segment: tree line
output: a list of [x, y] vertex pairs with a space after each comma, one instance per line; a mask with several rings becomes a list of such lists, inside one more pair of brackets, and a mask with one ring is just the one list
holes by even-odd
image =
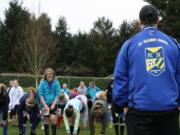
[[[52, 67], [58, 75], [74, 76], [72, 75], [81, 76], [107, 76], [113, 73], [116, 57], [124, 41], [139, 31], [139, 24], [137, 20], [134, 20], [130, 22], [123, 21], [118, 28], [114, 28], [113, 23], [111, 20], [105, 17], [100, 17], [94, 22], [93, 27], [89, 32], [82, 32], [80, 31], [75, 34], [70, 33], [67, 22], [65, 17], [60, 16], [55, 28], [56, 29], [52, 31], [51, 20], [46, 13], [42, 13], [37, 17], [32, 13], [29, 12], [29, 10], [16, 0], [14, 0], [9, 2], [9, 8], [4, 11], [5, 19], [0, 21], [0, 72], [23, 72], [35, 74], [37, 75], [42, 73], [45, 68]], [[150, 3], [155, 5], [160, 9], [161, 21], [160, 29], [173, 36], [179, 40], [180, 34], [180, 23], [179, 10], [180, 6], [178, 6], [179, 2], [178, 0], [164, 4], [164, 0], [146, 0]], [[176, 4], [172, 3], [176, 1]]]

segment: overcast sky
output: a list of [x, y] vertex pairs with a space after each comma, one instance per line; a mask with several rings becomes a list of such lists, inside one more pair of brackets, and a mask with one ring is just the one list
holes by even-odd
[[[50, 18], [51, 18], [51, 22], [53, 27], [54, 28], [57, 23], [59, 16], [63, 16], [66, 18], [70, 32], [75, 33], [79, 31], [79, 30], [88, 32], [93, 26], [93, 22], [97, 20], [98, 17], [100, 17], [104, 16], [110, 19], [113, 23], [116, 28], [120, 25], [123, 20], [125, 20], [130, 21], [134, 19], [138, 19], [138, 15], [139, 11], [143, 5], [148, 4], [142, 1], [144, 0], [20, 0], [18, 1], [23, 1], [23, 6], [28, 8], [30, 12], [32, 12], [36, 14], [37, 15], [39, 11], [47, 13]], [[0, 17], [3, 21], [4, 17], [4, 13], [5, 9], [7, 9], [9, 5], [8, 4], [10, 0], [0, 0]]]

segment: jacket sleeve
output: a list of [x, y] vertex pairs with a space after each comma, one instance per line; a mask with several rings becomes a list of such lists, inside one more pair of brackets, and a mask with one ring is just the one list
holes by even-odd
[[120, 106], [123, 107], [127, 106], [128, 102], [128, 79], [129, 81], [128, 74], [128, 67], [129, 69], [128, 62], [128, 45], [131, 43], [128, 41], [126, 41], [122, 47], [119, 53], [117, 58], [115, 67], [114, 72], [114, 81], [113, 94], [112, 92], [113, 96], [113, 100]]
[[96, 92], [98, 92], [102, 90], [100, 88], [96, 86]]
[[69, 120], [65, 114], [66, 107], [63, 114], [63, 116], [65, 125], [67, 133], [70, 134], [70, 127]]
[[178, 101], [178, 105], [180, 108], [180, 44], [178, 44], [178, 56], [177, 63], [176, 76], [176, 80], [178, 84], [179, 96]]
[[9, 98], [10, 100], [9, 107], [11, 111], [13, 108], [13, 97], [12, 99], [13, 95], [13, 91], [12, 93], [13, 89], [13, 87], [9, 93]]
[[24, 94], [24, 92], [22, 88], [22, 87], [19, 86], [20, 94], [19, 101]]
[[56, 82], [56, 89], [55, 93], [56, 97], [59, 97], [61, 88], [60, 85], [59, 81], [57, 79]]
[[80, 112], [76, 110], [75, 111], [75, 116], [74, 129], [73, 133], [76, 134], [77, 134], [78, 129], [79, 125], [80, 117]]

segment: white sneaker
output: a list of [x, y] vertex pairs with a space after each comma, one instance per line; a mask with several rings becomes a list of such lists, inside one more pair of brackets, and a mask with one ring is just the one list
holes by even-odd
[[41, 126], [41, 130], [44, 130], [44, 126]]

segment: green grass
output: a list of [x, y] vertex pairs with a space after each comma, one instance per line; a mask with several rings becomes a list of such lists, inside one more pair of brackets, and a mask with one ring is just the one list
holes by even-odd
[[[17, 127], [13, 127], [10, 125], [9, 124], [8, 131], [8, 135], [18, 135], [18, 129]], [[67, 133], [66, 133], [64, 125], [62, 125], [61, 129], [57, 129], [57, 135], [67, 135]], [[115, 135], [114, 129], [113, 127], [111, 128], [108, 127], [110, 126], [107, 126], [106, 131], [106, 135]], [[90, 135], [89, 131], [90, 133], [89, 129], [84, 130], [86, 129], [81, 129], [80, 134], [81, 135]], [[43, 130], [41, 130], [40, 125], [39, 126], [36, 130], [36, 135], [44, 135]], [[27, 135], [30, 135], [30, 131], [29, 129], [31, 128], [27, 127]], [[2, 134], [2, 128], [0, 128], [0, 135]], [[126, 135], [126, 134], [127, 133], [123, 134]]]

